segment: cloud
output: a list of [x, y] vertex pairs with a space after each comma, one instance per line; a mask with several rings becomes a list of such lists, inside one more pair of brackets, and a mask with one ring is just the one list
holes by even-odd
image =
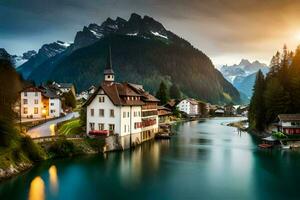
[[[230, 60], [223, 59], [227, 56], [231, 60], [240, 56], [251, 58], [257, 57], [266, 61], [272, 56], [272, 53], [286, 43], [293, 48], [297, 45], [298, 40], [294, 35], [300, 32], [300, 28], [298, 28], [298, 20], [300, 16], [300, 1], [286, 0], [203, 0], [191, 0], [187, 1], [181, 0], [83, 0], [28, 0], [24, 1], [10, 0], [2, 0], [0, 3], [0, 44], [5, 44], [11, 51], [20, 52], [27, 49], [25, 43], [31, 42], [36, 49], [45, 42], [50, 42], [58, 39], [71, 41], [74, 38], [76, 31], [81, 30], [83, 26], [93, 22], [100, 23], [108, 17], [114, 18], [119, 16], [127, 19], [132, 12], [136, 12], [142, 15], [147, 14], [162, 22], [167, 28], [188, 40], [195, 46], [217, 60], [216, 62], [227, 62]], [[19, 42], [25, 45], [17, 45], [16, 41], [21, 41], [26, 39], [26, 42]], [[222, 57], [222, 61], [217, 59]]]

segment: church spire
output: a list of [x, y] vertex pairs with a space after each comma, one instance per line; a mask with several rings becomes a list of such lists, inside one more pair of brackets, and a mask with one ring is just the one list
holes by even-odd
[[110, 81], [110, 82], [114, 81], [114, 72], [112, 68], [111, 52], [111, 47], [109, 46], [108, 52], [107, 61], [104, 71], [104, 80], [106, 81]]

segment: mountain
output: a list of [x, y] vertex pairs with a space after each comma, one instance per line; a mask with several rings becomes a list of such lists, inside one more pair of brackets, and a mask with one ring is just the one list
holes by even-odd
[[50, 58], [55, 56], [65, 51], [70, 44], [61, 41], [57, 41], [52, 43], [43, 45], [38, 51], [38, 53], [32, 51], [24, 53], [26, 54], [22, 56], [30, 59], [29, 60], [23, 64], [18, 67], [17, 70], [21, 75], [22, 73], [23, 78], [27, 79], [31, 73], [33, 71], [40, 65], [44, 62]]
[[265, 64], [261, 63], [258, 61], [251, 62], [246, 59], [242, 59], [239, 64], [235, 64], [231, 66], [224, 65], [220, 70], [224, 77], [234, 85], [239, 91], [241, 93], [246, 96], [249, 101], [251, 99], [253, 86], [255, 81], [256, 73], [260, 70], [265, 74], [269, 71], [269, 67]]
[[115, 21], [109, 18], [100, 25], [94, 24], [90, 24], [77, 33], [75, 37], [74, 43], [62, 52], [57, 54], [34, 66], [28, 78], [34, 80], [37, 84], [50, 80], [61, 82], [73, 82], [76, 86], [78, 91], [86, 90], [92, 85], [98, 85], [103, 79], [103, 71], [106, 61], [108, 46], [111, 46], [112, 52], [112, 59], [117, 81], [126, 81], [134, 83], [143, 84], [146, 89], [155, 94], [161, 81], [165, 81], [168, 86], [175, 82], [184, 94], [188, 96], [205, 100], [213, 103], [234, 102], [240, 102], [239, 92], [225, 79], [219, 71], [215, 69], [210, 59], [204, 53], [193, 47], [190, 43], [164, 28], [162, 24], [150, 17], [146, 16], [142, 17], [133, 13], [128, 21], [118, 17]]
[[3, 48], [0, 48], [0, 59], [9, 60], [11, 59], [11, 55]]
[[242, 59], [239, 64], [235, 64], [231, 66], [225, 65], [220, 69], [221, 72], [226, 79], [232, 83], [233, 83], [235, 78], [239, 76], [240, 77], [245, 77], [251, 74], [255, 73], [259, 70], [262, 70], [263, 72], [267, 72], [269, 71], [269, 67], [265, 64], [261, 63], [258, 61], [251, 62], [246, 59]]

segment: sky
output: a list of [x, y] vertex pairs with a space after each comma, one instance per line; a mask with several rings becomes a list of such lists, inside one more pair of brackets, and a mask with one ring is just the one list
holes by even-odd
[[159, 21], [169, 30], [184, 38], [197, 48], [209, 56], [216, 66], [238, 63], [243, 57], [251, 61], [258, 60], [268, 64], [273, 54], [285, 44], [293, 51], [300, 42], [300, 1], [294, 0], [182, 0], [59, 0], [0, 0], [0, 47], [4, 48], [11, 54], [21, 55], [25, 51], [32, 49], [37, 50], [44, 44], [59, 40], [72, 42], [77, 31], [82, 30], [83, 26], [93, 23], [101, 24], [107, 17], [115, 18], [118, 16], [128, 20], [131, 13], [150, 16]]

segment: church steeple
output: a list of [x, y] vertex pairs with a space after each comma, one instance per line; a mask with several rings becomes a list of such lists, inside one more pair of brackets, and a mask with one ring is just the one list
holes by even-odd
[[111, 47], [109, 46], [108, 56], [107, 57], [107, 61], [104, 71], [104, 80], [109, 82], [113, 82], [114, 80], [114, 72], [112, 68], [111, 52]]

